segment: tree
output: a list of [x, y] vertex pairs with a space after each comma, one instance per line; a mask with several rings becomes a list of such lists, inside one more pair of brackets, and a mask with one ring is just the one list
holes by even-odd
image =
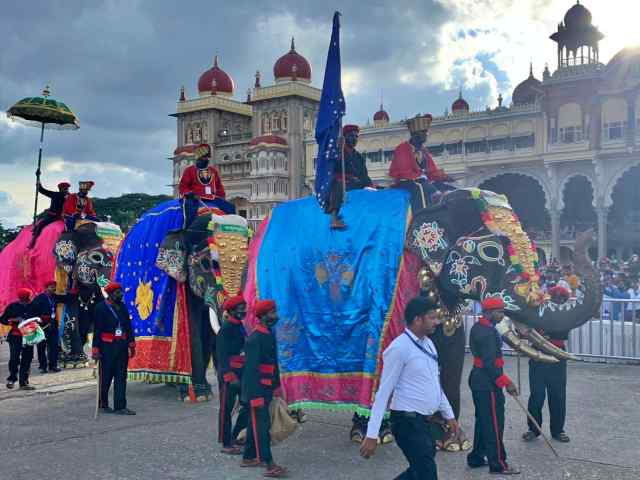
[[97, 214], [101, 220], [107, 220], [109, 217], [111, 222], [119, 225], [123, 232], [128, 231], [143, 213], [162, 202], [172, 199], [172, 196], [162, 195], [151, 195], [140, 193], [124, 194], [118, 197], [111, 197], [102, 199], [98, 198], [93, 198], [94, 206]]
[[16, 238], [20, 231], [22, 227], [4, 227], [0, 221], [0, 251], [8, 244]]

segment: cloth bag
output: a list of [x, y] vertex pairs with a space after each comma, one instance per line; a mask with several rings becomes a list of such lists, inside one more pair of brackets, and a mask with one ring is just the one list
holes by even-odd
[[[289, 415], [286, 402], [281, 397], [274, 397], [270, 403], [270, 412], [271, 422], [270, 435], [272, 443], [277, 443], [283, 441], [296, 431], [299, 425], [297, 421]], [[246, 429], [242, 429], [238, 435], [238, 440], [246, 440]], [[239, 405], [237, 402], [233, 414], [235, 415], [239, 409]]]

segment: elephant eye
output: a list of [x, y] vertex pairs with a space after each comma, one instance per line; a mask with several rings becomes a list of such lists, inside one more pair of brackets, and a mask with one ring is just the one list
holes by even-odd
[[207, 271], [211, 270], [212, 266], [211, 261], [207, 256], [203, 257], [200, 263], [203, 270]]
[[89, 256], [90, 260], [94, 263], [102, 263], [102, 262], [104, 258], [101, 252], [92, 252]]

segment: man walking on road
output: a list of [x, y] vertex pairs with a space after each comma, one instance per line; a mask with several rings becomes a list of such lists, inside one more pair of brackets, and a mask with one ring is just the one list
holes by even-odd
[[433, 415], [440, 412], [450, 428], [457, 434], [459, 427], [449, 402], [441, 387], [437, 352], [435, 346], [427, 336], [433, 333], [440, 322], [437, 315], [437, 305], [426, 298], [418, 297], [410, 301], [405, 310], [406, 330], [394, 340], [384, 352], [383, 368], [379, 386], [371, 412], [367, 433], [360, 449], [361, 455], [365, 458], [369, 458], [375, 453], [379, 431], [384, 413], [392, 395], [390, 406], [392, 431], [398, 445], [409, 462], [409, 468], [396, 478], [404, 480], [437, 480], [437, 467], [435, 461], [435, 442], [431, 435], [429, 422]]

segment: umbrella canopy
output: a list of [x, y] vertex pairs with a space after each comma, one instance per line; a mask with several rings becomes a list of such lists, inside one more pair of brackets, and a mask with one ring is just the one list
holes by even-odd
[[43, 91], [42, 97], [27, 97], [19, 101], [6, 112], [8, 117], [10, 118], [29, 125], [51, 129], [69, 129], [74, 130], [79, 128], [79, 121], [73, 111], [65, 104], [52, 98], [49, 98], [50, 92], [47, 86]]

